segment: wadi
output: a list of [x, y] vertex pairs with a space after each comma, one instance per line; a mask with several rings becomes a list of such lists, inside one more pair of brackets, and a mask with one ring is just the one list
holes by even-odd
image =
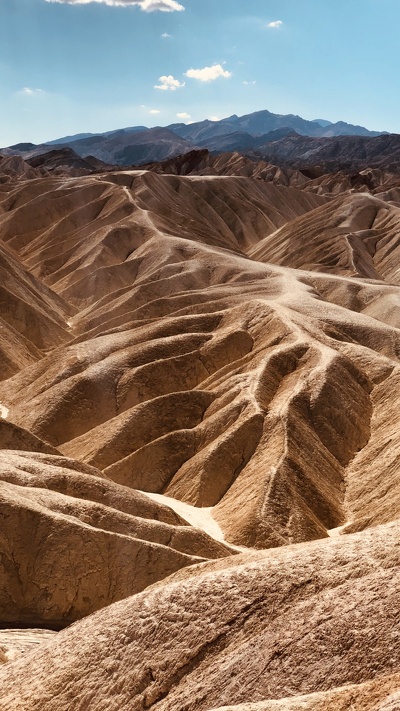
[[[394, 711], [400, 707], [400, 178], [389, 156], [399, 136], [325, 136], [320, 125], [313, 136], [273, 135], [264, 151], [209, 152], [191, 126], [160, 162], [146, 151], [143, 165], [124, 165], [68, 146], [16, 147], [0, 152], [0, 711], [336, 711]], [[289, 146], [309, 146], [310, 140], [318, 142], [318, 160], [305, 162]], [[333, 140], [344, 146], [345, 164], [331, 154]]]

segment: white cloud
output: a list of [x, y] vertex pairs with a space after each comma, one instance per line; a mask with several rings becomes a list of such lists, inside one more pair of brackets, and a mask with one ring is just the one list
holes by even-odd
[[221, 119], [219, 117], [215, 116], [210, 116], [208, 120], [214, 122], [220, 121]]
[[282, 27], [283, 23], [283, 21], [279, 20], [268, 23], [266, 26], [267, 28], [278, 29]]
[[208, 82], [213, 81], [220, 77], [229, 78], [232, 76], [232, 73], [226, 70], [224, 70], [221, 64], [215, 64], [210, 67], [205, 67], [201, 69], [190, 69], [184, 74], [190, 78], [196, 79], [202, 82]]
[[160, 36], [163, 38], [172, 38], [172, 35], [166, 32], [165, 32]]
[[141, 9], [146, 12], [158, 11], [169, 12], [178, 11], [182, 11], [185, 9], [184, 6], [179, 3], [175, 0], [141, 0], [143, 1], [136, 3], [141, 5]]
[[138, 6], [142, 11], [147, 12], [159, 11], [166, 12], [182, 11], [186, 8], [175, 0], [46, 0], [46, 2], [75, 5], [83, 5], [91, 3], [101, 3], [111, 7], [119, 7]]
[[180, 112], [182, 113], [177, 113], [176, 116], [181, 119], [186, 120], [191, 118], [191, 115], [186, 112]]
[[27, 87], [23, 87], [22, 89], [17, 92], [16, 91], [17, 95], [22, 96], [26, 96], [30, 97], [43, 95], [46, 93], [44, 90], [36, 88]]
[[243, 84], [247, 86], [252, 86], [256, 84], [256, 80], [250, 81], [245, 81], [247, 80], [243, 81]]
[[156, 115], [161, 113], [160, 110], [155, 109], [151, 109], [149, 112], [149, 114]]
[[155, 89], [166, 91], [170, 90], [171, 91], [175, 91], [179, 88], [185, 87], [185, 82], [180, 82], [171, 75], [162, 75], [159, 79], [160, 84], [154, 86]]

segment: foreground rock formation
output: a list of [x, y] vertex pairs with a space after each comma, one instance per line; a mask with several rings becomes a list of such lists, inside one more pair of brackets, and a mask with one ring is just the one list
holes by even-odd
[[311, 186], [293, 172], [286, 184], [277, 176], [227, 174], [248, 170], [248, 162], [214, 161], [211, 175], [195, 175], [193, 170], [112, 171], [88, 176], [22, 175], [0, 185], [0, 267], [3, 275], [0, 298], [0, 490], [3, 518], [0, 541], [0, 620], [11, 640], [13, 627], [64, 629], [29, 651], [29, 644], [10, 653], [0, 639], [1, 682], [0, 708], [49, 711], [75, 708], [185, 711], [291, 709], [395, 709], [400, 675], [398, 625], [400, 479], [398, 475], [400, 371], [399, 207], [396, 189], [375, 175], [375, 188], [354, 191], [339, 175], [335, 189], [328, 179]]
[[[386, 708], [380, 704], [399, 680], [399, 524], [395, 523], [360, 534], [265, 552], [230, 557], [220, 562], [190, 567], [142, 593], [103, 610], [59, 634], [53, 641], [40, 647], [35, 654], [4, 668], [0, 708], [28, 709], [45, 711], [70, 709], [78, 697], [81, 708], [123, 710], [156, 708], [163, 711], [198, 709], [202, 711], [245, 702], [296, 697], [318, 692], [327, 705], [321, 708], [345, 708], [340, 699], [350, 699], [362, 708]], [[251, 708], [275, 708], [269, 702]], [[312, 700], [305, 708], [318, 708]]]
[[49, 624], [55, 627], [62, 627], [74, 620], [143, 588], [184, 566], [199, 562], [205, 558], [228, 555], [228, 550], [201, 532], [190, 527], [169, 509], [134, 491], [128, 490], [101, 478], [101, 472], [58, 456], [0, 450], [0, 466], [2, 522], [2, 537], [5, 544], [2, 553], [2, 573], [0, 599], [0, 616], [3, 623]]

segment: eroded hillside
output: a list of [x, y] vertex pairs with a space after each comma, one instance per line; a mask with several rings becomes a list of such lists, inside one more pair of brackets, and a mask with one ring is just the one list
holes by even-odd
[[[21, 173], [0, 185], [0, 407], [0, 486], [2, 509], [0, 622], [9, 629], [21, 625], [30, 629], [22, 657], [17, 633], [0, 633], [3, 657], [1, 709], [60, 711], [75, 708], [116, 711], [153, 708], [174, 711], [297, 709], [394, 709], [399, 682], [398, 593], [400, 478], [398, 474], [400, 373], [400, 209], [390, 177], [374, 176], [375, 188], [355, 190], [342, 175], [307, 180], [298, 173], [250, 172], [247, 160], [224, 158], [212, 162], [211, 175], [177, 174], [135, 169], [79, 176]], [[57, 635], [40, 635], [34, 628], [60, 629], [81, 620]], [[204, 155], [198, 172], [207, 173]]]

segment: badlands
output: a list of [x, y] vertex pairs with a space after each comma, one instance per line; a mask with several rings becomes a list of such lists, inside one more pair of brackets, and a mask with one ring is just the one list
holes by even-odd
[[73, 169], [27, 163], [14, 156], [0, 160], [0, 487], [2, 522], [0, 533], [0, 711], [345, 711], [396, 711], [400, 700], [400, 179], [376, 169], [355, 175], [312, 175], [255, 164], [237, 155], [212, 158], [202, 151], [191, 167], [186, 159], [145, 169], [92, 170], [78, 162]]

